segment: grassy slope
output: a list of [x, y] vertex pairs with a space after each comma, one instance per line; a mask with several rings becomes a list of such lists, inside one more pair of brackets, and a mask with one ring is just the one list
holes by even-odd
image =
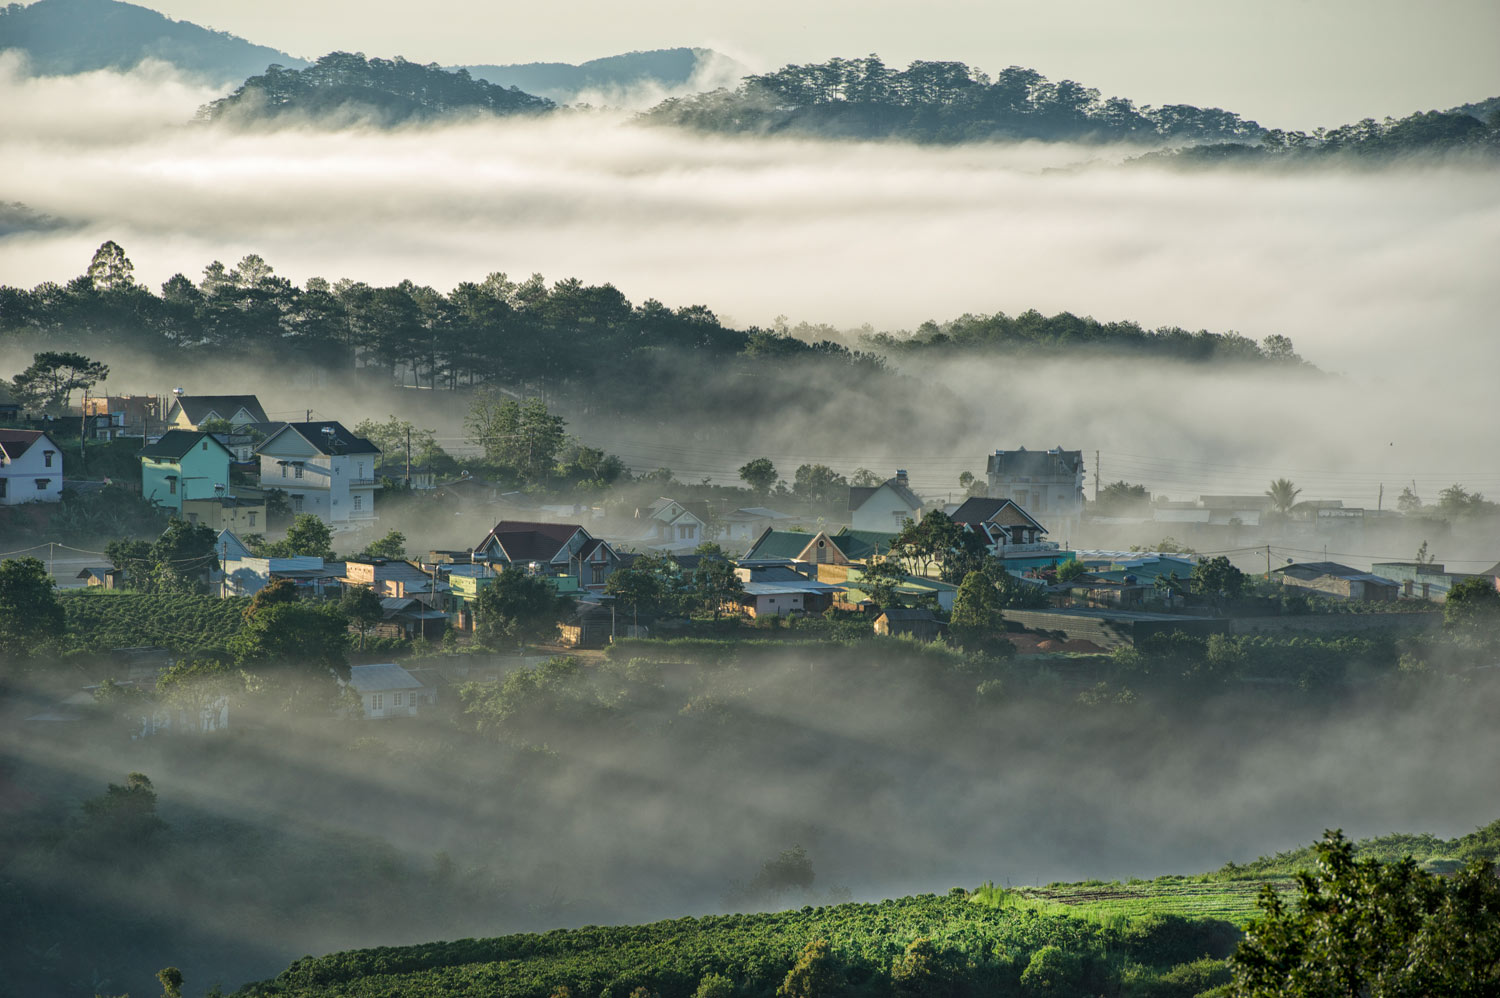
[[[996, 994], [1014, 989], [1032, 956], [1044, 946], [1055, 945], [1081, 956], [1084, 970], [1140, 985], [1203, 973], [1202, 956], [1224, 957], [1240, 927], [1256, 914], [1256, 899], [1265, 883], [1284, 893], [1295, 888], [1291, 875], [1312, 864], [1310, 847], [1195, 877], [1162, 877], [1153, 881], [1069, 883], [1002, 891], [984, 887], [966, 896], [961, 892], [766, 914], [713, 916], [611, 928], [592, 927], [489, 939], [356, 951], [300, 960], [272, 982], [249, 986], [243, 993], [307, 998], [318, 996], [483, 996], [541, 998], [565, 984], [577, 995], [627, 996], [638, 986], [664, 998], [687, 998], [706, 974], [721, 973], [735, 981], [737, 994], [769, 995], [807, 940], [827, 938], [854, 992], [881, 993], [886, 975], [912, 940], [929, 936], [970, 982]], [[1408, 855], [1427, 863], [1500, 855], [1500, 820], [1452, 841], [1428, 835], [1391, 835], [1359, 842], [1359, 853], [1388, 860]]]

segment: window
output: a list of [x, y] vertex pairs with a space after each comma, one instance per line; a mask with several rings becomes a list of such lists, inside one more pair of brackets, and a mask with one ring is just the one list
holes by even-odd
[[50, 469], [53, 465], [53, 459], [55, 452], [51, 450], [46, 450], [43, 452], [44, 460], [44, 466]]
[[353, 507], [354, 511], [361, 511], [362, 507], [362, 495], [357, 494], [352, 497]]
[[294, 512], [301, 512], [303, 509], [303, 504], [304, 496], [301, 494], [295, 494], [291, 496]]
[[608, 567], [604, 565], [595, 565], [590, 567], [592, 568], [592, 584], [597, 585], [605, 583], [607, 577]]
[[695, 532], [695, 525], [679, 525], [679, 538], [683, 540], [689, 540], [693, 539]]
[[281, 467], [281, 477], [285, 479], [288, 477], [288, 470], [287, 466], [284, 462]]
[[357, 466], [357, 477], [362, 478], [364, 477], [364, 466], [361, 461]]
[[205, 452], [208, 450], [208, 441], [206, 438], [201, 442], [200, 449]]
[[403, 706], [403, 693], [399, 692], [395, 692], [393, 695], [393, 707], [399, 707]]
[[169, 494], [176, 495], [177, 491], [177, 479], [173, 476], [168, 476]]
[[379, 693], [371, 694], [371, 709], [374, 711], [379, 711], [383, 710], [383, 694]]
[[247, 514], [248, 526], [252, 528], [256, 526], [256, 521], [257, 513], [254, 511], [248, 511]]
[[299, 479], [303, 478], [303, 466], [299, 464], [295, 466], [294, 475], [295, 479]]
[[48, 488], [51, 482], [51, 479], [45, 478], [40, 478], [35, 480], [35, 486], [37, 490], [44, 490]]
[[198, 514], [190, 511], [187, 515], [188, 524], [196, 525], [198, 521]]

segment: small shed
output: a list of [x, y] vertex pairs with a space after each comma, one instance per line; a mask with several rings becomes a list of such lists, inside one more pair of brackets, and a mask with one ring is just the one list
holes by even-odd
[[427, 690], [422, 683], [399, 665], [394, 663], [351, 666], [349, 684], [361, 698], [364, 710], [364, 718], [368, 720], [415, 716]]
[[[614, 608], [595, 603], [580, 603], [574, 615], [559, 627], [561, 643], [568, 646], [583, 649], [602, 648], [610, 643], [615, 616]], [[624, 623], [630, 624], [628, 618]]]
[[93, 566], [85, 568], [75, 577], [80, 580], [84, 580], [87, 587], [101, 587], [107, 589], [115, 589], [120, 587], [123, 582], [124, 572], [112, 566]]
[[909, 636], [925, 641], [934, 641], [942, 634], [943, 626], [929, 609], [923, 608], [891, 607], [881, 612], [872, 623], [874, 633], [886, 636]]

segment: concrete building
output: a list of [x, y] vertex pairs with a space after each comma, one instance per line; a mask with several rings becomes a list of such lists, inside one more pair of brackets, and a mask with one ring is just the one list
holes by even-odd
[[1052, 525], [1054, 533], [1070, 538], [1081, 519], [1084, 508], [1085, 464], [1081, 450], [1066, 451], [1059, 447], [1043, 451], [1030, 451], [1023, 447], [1015, 450], [997, 450], [988, 457], [986, 470], [988, 495], [993, 498], [1009, 498], [1042, 521]]
[[277, 488], [286, 492], [294, 513], [310, 513], [336, 528], [352, 528], [376, 520], [374, 501], [379, 484], [374, 472], [381, 453], [371, 441], [356, 436], [336, 421], [288, 423], [267, 437], [255, 450], [259, 458], [262, 488]]

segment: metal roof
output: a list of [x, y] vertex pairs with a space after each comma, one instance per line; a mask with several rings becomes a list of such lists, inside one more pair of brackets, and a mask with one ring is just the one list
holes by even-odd
[[422, 684], [403, 668], [394, 663], [352, 666], [350, 670], [350, 685], [360, 693], [423, 688]]

